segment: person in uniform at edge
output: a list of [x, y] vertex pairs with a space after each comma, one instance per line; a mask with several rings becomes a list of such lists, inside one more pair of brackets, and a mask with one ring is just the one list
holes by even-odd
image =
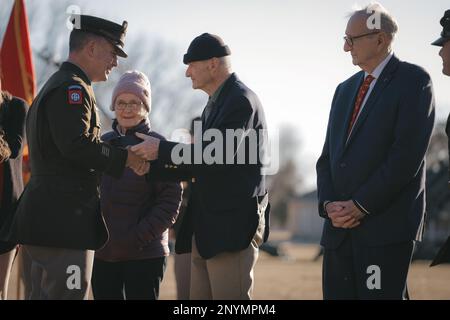
[[[441, 47], [439, 54], [443, 61], [443, 66], [442, 73], [447, 76], [450, 76], [450, 10], [446, 10], [443, 17], [440, 19], [440, 23], [443, 28], [441, 35], [437, 40], [432, 43], [433, 45]], [[444, 244], [439, 251], [436, 257], [433, 259], [432, 266], [435, 265], [446, 262], [450, 262], [450, 236]], [[446, 124], [446, 133], [449, 138], [450, 136], [450, 114]], [[450, 138], [449, 140], [449, 159], [450, 157]], [[450, 177], [448, 186], [450, 187]]]
[[148, 164], [130, 151], [110, 146], [100, 140], [100, 124], [92, 82], [106, 81], [111, 70], [118, 65], [117, 56], [128, 57], [123, 49], [127, 23], [119, 24], [93, 16], [76, 15], [71, 17], [74, 27], [70, 34], [69, 57], [45, 84], [33, 102], [26, 120], [26, 130], [30, 154], [31, 178], [22, 195], [15, 213], [7, 227], [1, 230], [1, 237], [23, 245], [31, 260], [31, 288], [30, 299], [87, 299], [93, 264], [94, 250], [101, 248], [108, 240], [108, 233], [99, 209], [99, 174], [103, 173], [120, 178], [127, 165], [141, 175], [148, 171]]

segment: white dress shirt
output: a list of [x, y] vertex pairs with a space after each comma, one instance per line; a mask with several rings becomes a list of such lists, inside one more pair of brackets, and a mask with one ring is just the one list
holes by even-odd
[[[393, 52], [391, 51], [385, 59], [375, 68], [371, 74], [374, 78], [371, 83], [369, 87], [368, 91], [361, 105], [360, 110], [356, 119], [355, 124], [359, 116], [365, 105], [376, 83], [382, 72], [392, 57], [393, 56]], [[370, 74], [366, 72], [365, 72], [365, 78]]]

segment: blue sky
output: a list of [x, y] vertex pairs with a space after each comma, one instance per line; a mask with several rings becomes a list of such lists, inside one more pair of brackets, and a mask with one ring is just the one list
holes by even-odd
[[[132, 37], [134, 33], [146, 32], [150, 36], [158, 36], [173, 44], [179, 59], [174, 64], [181, 64], [183, 55], [192, 39], [203, 32], [219, 34], [232, 50], [233, 69], [247, 85], [259, 95], [266, 112], [269, 128], [273, 130], [284, 124], [294, 126], [301, 142], [298, 164], [309, 188], [314, 187], [315, 175], [315, 162], [322, 148], [331, 100], [336, 86], [359, 69], [351, 64], [351, 57], [343, 51], [343, 39], [348, 14], [356, 4], [363, 5], [369, 3], [364, 1], [274, 0], [229, 0], [225, 1], [205, 0], [169, 0], [165, 1], [145, 0], [122, 1], [116, 0], [100, 0], [95, 2], [73, 1], [72, 4], [80, 4], [83, 13], [97, 15], [117, 21], [128, 20], [129, 26], [127, 37]], [[438, 120], [444, 120], [450, 111], [450, 79], [441, 74], [442, 62], [438, 54], [438, 48], [429, 45], [439, 35], [441, 28], [438, 22], [446, 8], [450, 10], [450, 2], [442, 0], [424, 1], [386, 0], [379, 2], [396, 17], [399, 25], [399, 32], [394, 43], [394, 51], [400, 59], [421, 65], [431, 74], [435, 88]]]

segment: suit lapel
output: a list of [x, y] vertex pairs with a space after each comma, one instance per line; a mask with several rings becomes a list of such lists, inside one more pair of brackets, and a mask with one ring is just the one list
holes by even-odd
[[354, 125], [353, 129], [345, 144], [345, 148], [350, 144], [353, 138], [361, 127], [372, 109], [376, 106], [376, 102], [378, 98], [384, 90], [389, 83], [393, 76], [397, 68], [399, 61], [399, 59], [394, 55], [386, 66], [377, 80], [374, 87]]
[[206, 128], [205, 114], [206, 106], [205, 106], [202, 112], [201, 116], [202, 126], [203, 130], [207, 129]]

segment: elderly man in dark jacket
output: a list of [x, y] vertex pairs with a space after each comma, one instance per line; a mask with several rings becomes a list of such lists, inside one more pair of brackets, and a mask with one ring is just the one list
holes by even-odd
[[[209, 95], [208, 103], [203, 112], [201, 129], [194, 128], [194, 144], [181, 144], [138, 135], [146, 141], [130, 149], [149, 160], [153, 160], [149, 174], [150, 178], [187, 180], [193, 178], [192, 190], [189, 199], [189, 203], [176, 242], [176, 253], [191, 252], [191, 281], [190, 300], [205, 299], [251, 299], [253, 288], [253, 269], [256, 263], [259, 251], [258, 246], [267, 239], [269, 231], [268, 199], [262, 162], [266, 147], [264, 133], [267, 128], [263, 108], [256, 94], [245, 85], [231, 70], [231, 65], [228, 56], [231, 52], [220, 37], [205, 33], [192, 40], [183, 62], [188, 65], [186, 76], [191, 78], [194, 89], [201, 89]], [[218, 148], [214, 153], [217, 158], [211, 161], [206, 154], [213, 145]], [[206, 137], [210, 134], [218, 134], [213, 143]], [[184, 159], [180, 163], [173, 154], [181, 154]], [[203, 136], [205, 141], [199, 141], [199, 136]], [[202, 159], [197, 159], [198, 153]]]

